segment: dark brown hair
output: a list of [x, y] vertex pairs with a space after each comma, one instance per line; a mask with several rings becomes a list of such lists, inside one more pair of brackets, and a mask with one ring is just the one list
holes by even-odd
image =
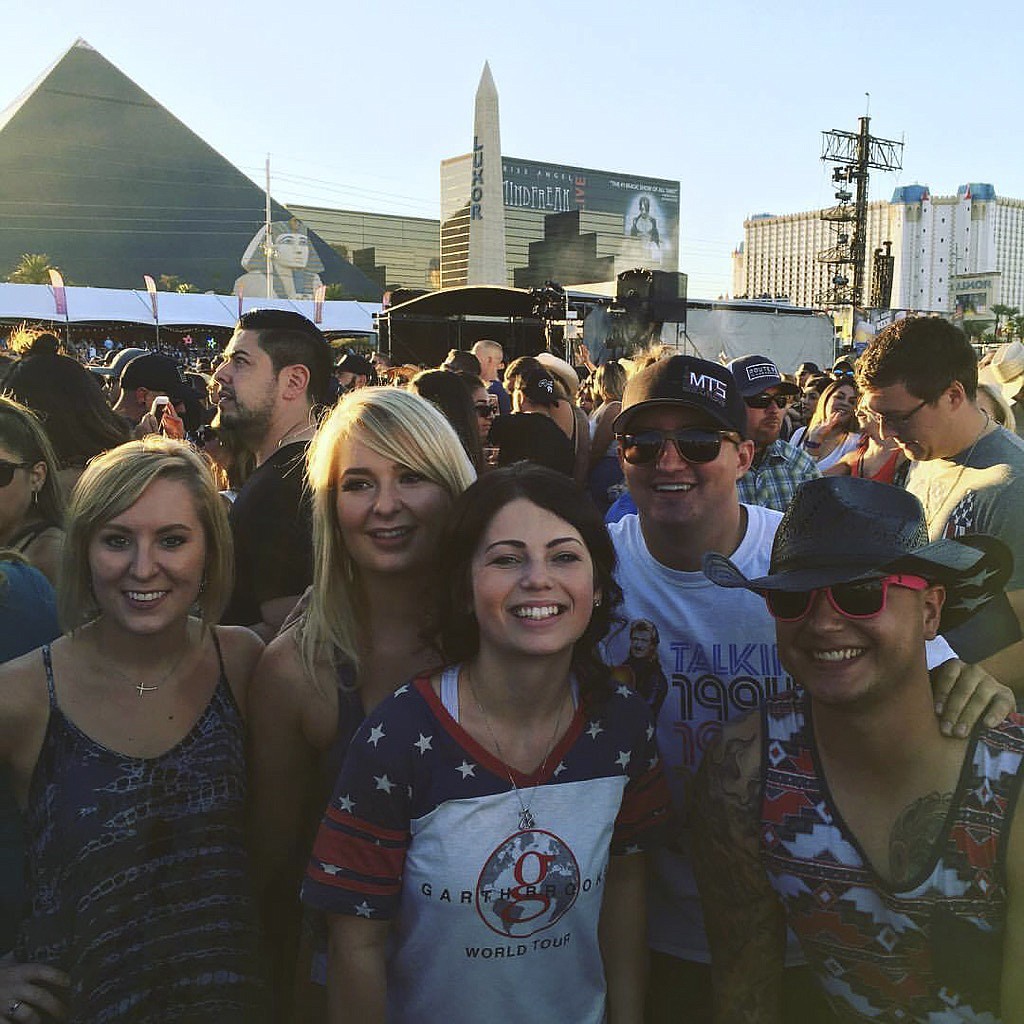
[[610, 671], [600, 658], [599, 645], [612, 626], [623, 593], [614, 578], [617, 555], [602, 518], [573, 480], [550, 469], [523, 462], [492, 471], [480, 478], [455, 501], [441, 542], [448, 579], [440, 597], [439, 630], [443, 652], [450, 661], [462, 661], [474, 656], [479, 648], [479, 628], [474, 615], [471, 572], [472, 559], [491, 520], [509, 503], [522, 498], [556, 515], [578, 531], [593, 561], [596, 588], [603, 598], [594, 608], [587, 628], [574, 645], [572, 667], [580, 687], [581, 700], [590, 707], [603, 700], [611, 690]]
[[875, 390], [900, 383], [913, 395], [930, 403], [936, 401], [955, 380], [960, 382], [968, 399], [975, 400], [978, 378], [977, 355], [963, 331], [946, 320], [936, 317], [911, 317], [892, 324], [877, 335], [857, 362], [856, 378], [859, 389]]

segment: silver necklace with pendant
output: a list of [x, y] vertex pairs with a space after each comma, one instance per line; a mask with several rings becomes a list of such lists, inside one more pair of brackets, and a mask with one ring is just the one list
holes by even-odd
[[[519, 805], [518, 826], [520, 831], [530, 831], [536, 829], [536, 820], [531, 810], [537, 789], [536, 785], [532, 786], [529, 804], [524, 802], [522, 793], [517, 785], [486, 713], [479, 699], [472, 681], [468, 665], [463, 668], [468, 686], [499, 758], [508, 778]], [[558, 739], [563, 708], [560, 705], [551, 739], [536, 778], [543, 779], [548, 761]]]

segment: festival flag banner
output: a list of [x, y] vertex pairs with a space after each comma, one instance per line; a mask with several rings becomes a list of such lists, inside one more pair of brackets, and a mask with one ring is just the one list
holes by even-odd
[[51, 268], [48, 272], [53, 293], [56, 313], [61, 316], [67, 316], [68, 309], [65, 285], [62, 276], [58, 270]]
[[323, 320], [323, 316], [326, 286], [322, 283], [315, 288], [314, 297], [314, 323], [320, 325]]
[[147, 291], [149, 294], [154, 320], [158, 322], [158, 307], [157, 288], [154, 279], [149, 275], [144, 275], [144, 279]]

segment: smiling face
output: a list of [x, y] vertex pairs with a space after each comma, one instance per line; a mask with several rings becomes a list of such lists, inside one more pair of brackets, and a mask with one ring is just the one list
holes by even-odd
[[831, 393], [826, 401], [825, 411], [825, 419], [836, 412], [844, 415], [845, 429], [853, 429], [855, 424], [853, 416], [857, 401], [857, 389], [851, 384], [841, 384]]
[[[683, 460], [673, 444], [665, 444], [656, 460], [646, 465], [632, 465], [619, 457], [629, 491], [638, 508], [645, 531], [650, 527], [675, 530], [701, 522], [709, 522], [738, 506], [736, 482], [750, 466], [754, 449], [750, 441], [735, 443], [724, 439], [719, 454], [713, 462], [698, 464]], [[673, 431], [691, 427], [720, 429], [699, 411], [682, 406], [655, 407], [640, 410], [628, 421], [627, 430], [631, 435], [649, 430]]]
[[364, 574], [424, 572], [437, 561], [440, 532], [452, 502], [446, 490], [421, 474], [374, 451], [356, 437], [351, 436], [339, 447], [335, 507], [339, 529], [350, 556]]
[[93, 595], [104, 618], [132, 633], [154, 634], [180, 623], [197, 600], [206, 565], [207, 541], [194, 498], [187, 485], [179, 480], [157, 477], [132, 506], [100, 527], [88, 544], [88, 559]]
[[822, 592], [816, 593], [806, 617], [793, 622], [776, 621], [779, 654], [785, 667], [814, 700], [833, 706], [882, 700], [896, 687], [926, 670], [924, 642], [937, 634], [944, 593], [941, 587], [933, 586], [923, 592], [890, 585], [884, 610], [873, 618], [851, 619], [837, 611]]
[[597, 595], [593, 561], [580, 533], [565, 520], [523, 497], [510, 502], [493, 516], [478, 545], [470, 568], [474, 612], [479, 631], [481, 650], [505, 656], [543, 656], [569, 653], [589, 624]]

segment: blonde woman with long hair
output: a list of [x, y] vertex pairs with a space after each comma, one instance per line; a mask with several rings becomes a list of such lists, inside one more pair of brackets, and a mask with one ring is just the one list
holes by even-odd
[[[455, 498], [472, 483], [475, 473], [453, 428], [431, 403], [405, 390], [386, 387], [360, 389], [345, 395], [319, 429], [307, 455], [313, 512], [314, 581], [304, 613], [266, 648], [254, 681], [250, 722], [253, 845], [275, 972], [279, 1014], [283, 1014], [290, 994], [300, 918], [298, 888], [320, 817], [352, 736], [368, 712], [409, 678], [442, 662], [431, 640], [437, 578], [441, 570], [440, 532]], [[305, 985], [307, 970], [303, 961], [294, 1020], [315, 1021], [325, 1012], [323, 987]], [[313, 957], [314, 976], [324, 960]]]
[[[183, 443], [152, 436], [108, 451], [91, 461], [71, 496], [58, 590], [58, 608], [64, 636], [0, 667], [0, 763], [9, 767], [14, 794], [25, 815], [27, 899], [15, 952], [19, 970], [0, 973], [0, 1009], [10, 1021], [65, 1020], [75, 1023], [179, 1020], [262, 1021], [266, 996], [259, 970], [257, 914], [250, 887], [245, 830], [246, 775], [244, 757], [246, 692], [263, 644], [247, 628], [216, 626], [232, 588], [232, 543], [225, 510], [204, 460]], [[61, 974], [39, 975], [40, 966], [63, 973], [66, 986], [48, 991]]]

